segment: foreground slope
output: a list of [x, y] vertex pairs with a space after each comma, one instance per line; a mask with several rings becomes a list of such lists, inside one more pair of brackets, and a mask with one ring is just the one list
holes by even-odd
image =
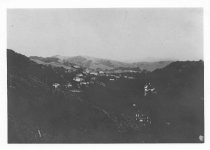
[[[96, 143], [120, 143], [129, 142], [133, 143], [152, 142], [204, 142], [198, 138], [204, 135], [204, 105], [204, 88], [203, 72], [204, 70], [203, 61], [173, 62], [164, 68], [149, 72], [145, 71], [141, 73], [123, 74], [122, 73], [100, 76], [102, 75], [95, 75], [91, 85], [87, 87], [77, 87], [79, 83], [75, 84], [76, 90], [68, 89], [64, 88], [67, 83], [75, 81], [73, 79], [76, 74], [81, 74], [81, 69], [72, 70], [64, 67], [54, 67], [43, 64], [38, 64], [26, 57], [11, 50], [7, 50], [8, 70], [8, 139], [10, 143], [35, 143], [39, 142], [50, 143]], [[52, 85], [58, 83], [62, 86], [56, 89]], [[124, 77], [132, 74], [132, 78], [126, 78]], [[89, 78], [88, 73], [82, 78]], [[73, 92], [80, 90], [80, 93]]]
[[[7, 51], [8, 61], [8, 139], [10, 143], [23, 143], [46, 142], [99, 142], [113, 140], [106, 137], [110, 134], [110, 129], [114, 128], [113, 123], [104, 113], [94, 107], [94, 106], [82, 101], [80, 97], [74, 95], [70, 92], [64, 91], [61, 89], [55, 89], [51, 86], [51, 82], [54, 80], [61, 83], [66, 79], [61, 77], [63, 69], [58, 73], [50, 67], [37, 64], [31, 61], [26, 57], [20, 54], [15, 53], [14, 51], [9, 50]], [[96, 124], [94, 120], [97, 118], [103, 119], [100, 123], [100, 130], [95, 128]], [[98, 132], [104, 135], [99, 137]]]

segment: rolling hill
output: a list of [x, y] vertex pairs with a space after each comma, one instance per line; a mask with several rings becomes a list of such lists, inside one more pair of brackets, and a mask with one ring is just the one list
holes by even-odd
[[144, 62], [128, 63], [112, 60], [96, 58], [92, 57], [84, 56], [66, 57], [57, 55], [55, 56], [50, 57], [42, 58], [44, 57], [31, 56], [30, 59], [38, 63], [49, 64], [53, 66], [66, 66], [70, 67], [73, 65], [77, 65], [82, 67], [85, 68], [96, 70], [96, 69], [103, 70], [111, 70], [119, 68], [138, 68], [141, 70], [153, 71], [153, 70], [165, 67], [166, 66], [172, 62], [173, 61], [166, 61], [148, 62]]

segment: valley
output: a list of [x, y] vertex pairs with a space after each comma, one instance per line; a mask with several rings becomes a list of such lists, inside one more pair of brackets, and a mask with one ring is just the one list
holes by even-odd
[[73, 58], [53, 57], [49, 58], [35, 57], [27, 57], [12, 50], [7, 50], [8, 80], [8, 143], [98, 143], [168, 143], [175, 142], [184, 143], [203, 142], [198, 137], [204, 135], [204, 80], [203, 76], [204, 68], [203, 61], [169, 61], [150, 63], [138, 63], [130, 64], [114, 61], [79, 57]]

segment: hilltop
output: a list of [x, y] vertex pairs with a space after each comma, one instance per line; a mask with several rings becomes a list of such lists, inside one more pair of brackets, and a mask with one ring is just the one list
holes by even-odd
[[152, 71], [156, 69], [162, 68], [166, 66], [172, 62], [173, 61], [165, 61], [147, 62], [141, 62], [129, 63], [112, 60], [106, 59], [97, 58], [86, 56], [79, 56], [69, 57], [65, 56], [55, 55], [56, 56], [48, 57], [43, 57], [31, 56], [30, 59], [38, 63], [51, 64], [53, 67], [56, 63], [58, 66], [58, 64], [62, 66], [67, 66], [69, 67], [73, 65], [73, 64], [85, 68], [96, 70], [96, 69], [105, 71], [106, 70], [111, 70], [121, 68], [131, 68], [129, 69], [138, 68], [139, 70], [143, 70]]

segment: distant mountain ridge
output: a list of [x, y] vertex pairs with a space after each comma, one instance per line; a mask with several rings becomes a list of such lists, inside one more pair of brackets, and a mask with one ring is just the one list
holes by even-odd
[[73, 65], [77, 65], [84, 68], [93, 69], [110, 70], [118, 68], [138, 68], [141, 70], [153, 71], [153, 70], [162, 68], [174, 61], [167, 60], [165, 61], [147, 62], [141, 62], [129, 63], [113, 60], [98, 58], [86, 56], [79, 56], [69, 57], [65, 56], [55, 55], [56, 56], [49, 57], [45, 57], [31, 56], [30, 59], [38, 63], [47, 63], [51, 65], [62, 65], [67, 66], [69, 67]]

